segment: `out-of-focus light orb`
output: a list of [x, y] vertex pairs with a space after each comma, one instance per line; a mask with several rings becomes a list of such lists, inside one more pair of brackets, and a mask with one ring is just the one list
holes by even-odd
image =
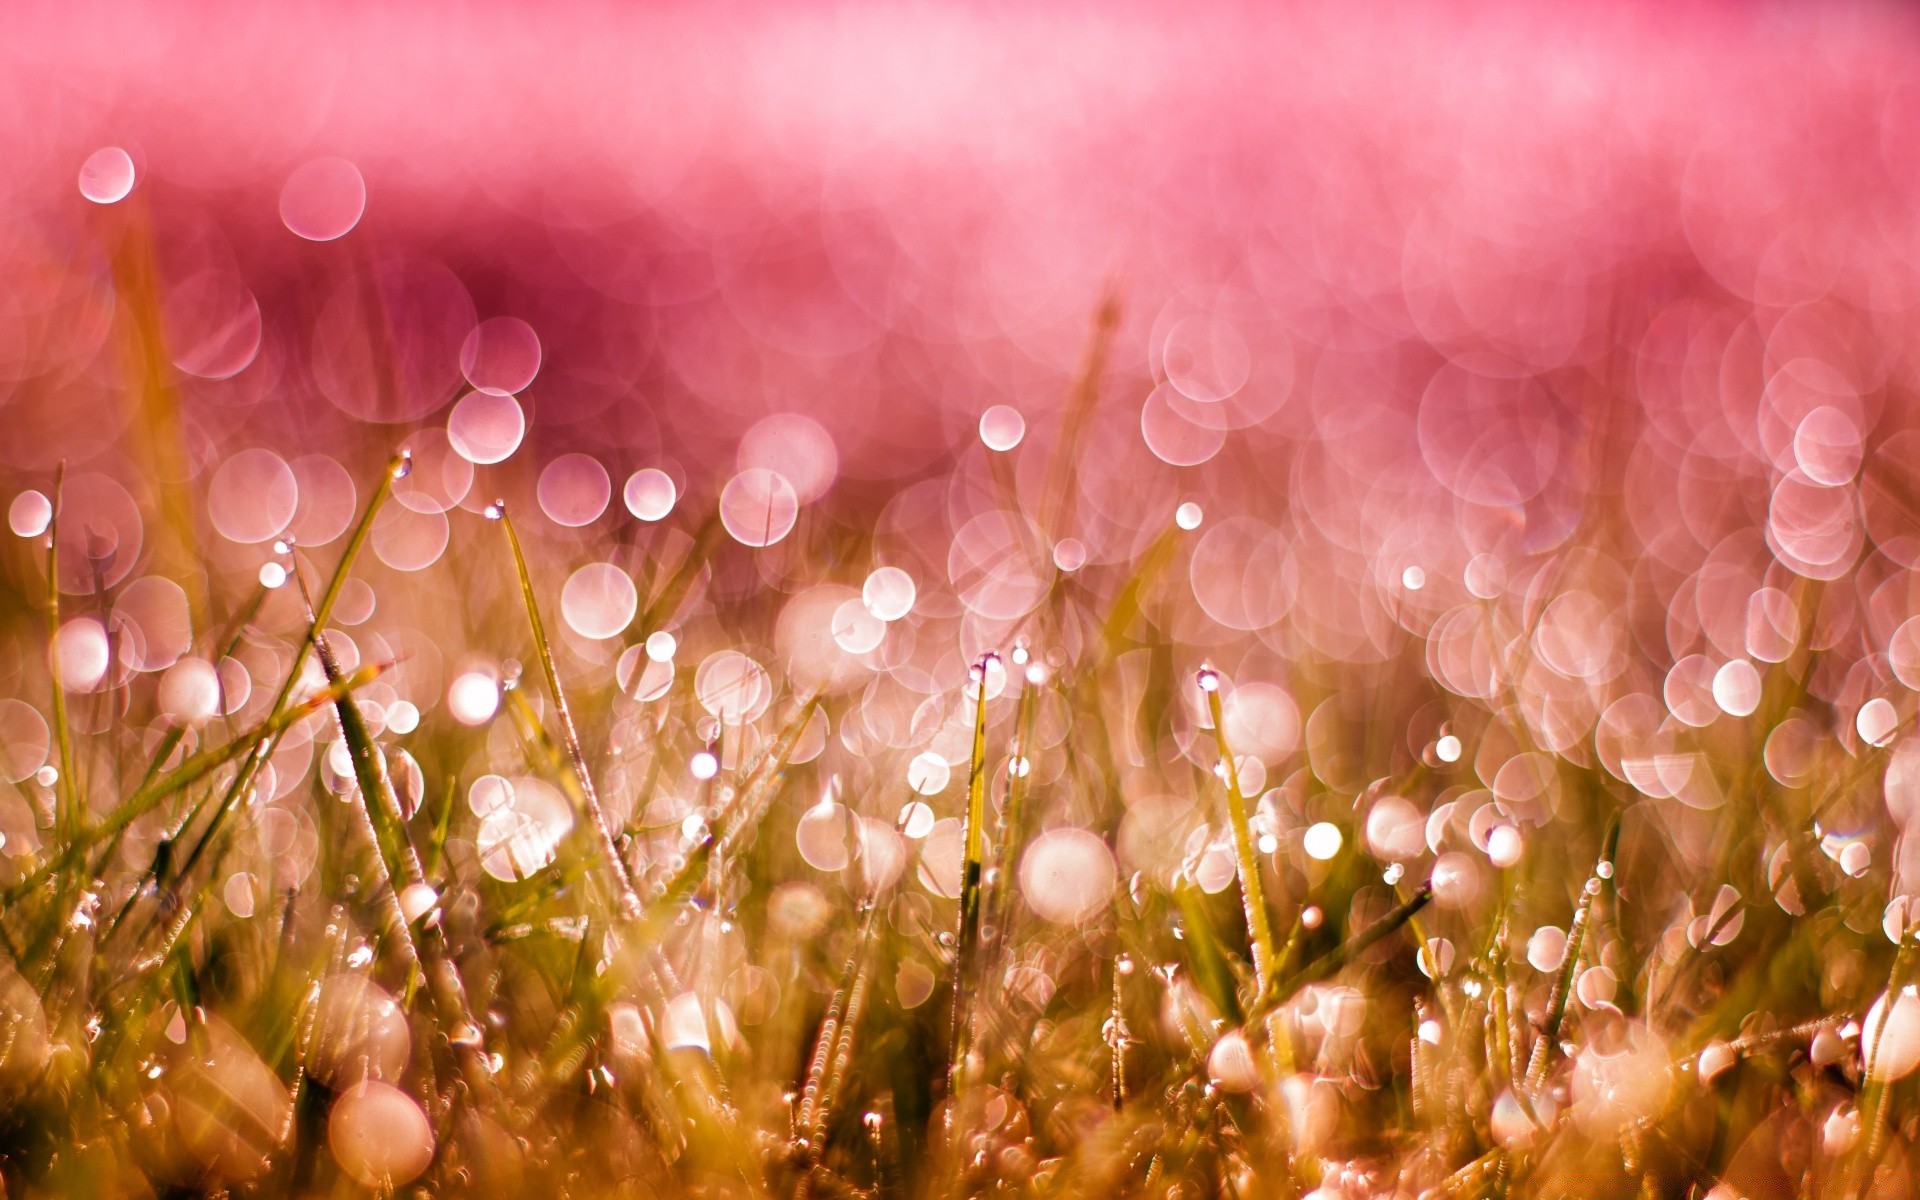
[[644, 702], [659, 699], [670, 689], [677, 672], [672, 658], [656, 659], [642, 646], [630, 646], [622, 653], [615, 666], [615, 679], [623, 693], [636, 700]]
[[624, 631], [636, 615], [638, 603], [637, 588], [625, 571], [611, 563], [600, 562], [584, 565], [571, 574], [563, 587], [561, 599], [562, 614], [569, 627], [581, 636], [593, 640], [605, 640]]
[[1142, 439], [1151, 453], [1165, 464], [1178, 467], [1198, 466], [1212, 459], [1225, 446], [1227, 433], [1225, 414], [1216, 405], [1196, 402], [1182, 394], [1169, 383], [1162, 383], [1152, 390], [1142, 405], [1139, 422]]
[[1007, 452], [1017, 447], [1025, 437], [1026, 425], [1023, 415], [1016, 409], [1007, 405], [994, 405], [984, 411], [979, 422], [979, 435], [984, 445], [990, 450], [997, 452]]
[[1177, 526], [1183, 530], [1191, 531], [1199, 527], [1205, 517], [1201, 505], [1192, 501], [1181, 503], [1176, 510], [1175, 519]]
[[890, 622], [898, 620], [908, 615], [917, 596], [916, 584], [912, 577], [900, 567], [884, 566], [872, 571], [862, 585], [862, 600], [868, 612], [881, 621]]
[[778, 543], [791, 532], [797, 522], [799, 499], [793, 485], [778, 473], [767, 468], [749, 468], [734, 476], [723, 489], [719, 501], [720, 520], [729, 534], [743, 545], [758, 548]]
[[1856, 714], [1855, 724], [1857, 733], [1864, 742], [1875, 747], [1883, 747], [1891, 743], [1898, 731], [1898, 716], [1891, 702], [1883, 697], [1876, 697], [1867, 701]]
[[1425, 848], [1424, 834], [1425, 816], [1418, 807], [1403, 797], [1385, 796], [1380, 799], [1367, 814], [1364, 829], [1365, 842], [1376, 857], [1391, 861], [1403, 860], [1419, 856]]
[[293, 171], [283, 185], [279, 202], [280, 216], [286, 227], [301, 238], [316, 242], [332, 241], [344, 236], [358, 224], [365, 210], [367, 195], [363, 175], [352, 162], [335, 156], [310, 160]]
[[1440, 908], [1465, 909], [1477, 902], [1485, 889], [1484, 872], [1476, 860], [1463, 853], [1449, 852], [1436, 857], [1429, 876], [1434, 904]]
[[1461, 741], [1455, 734], [1444, 734], [1435, 742], [1435, 754], [1441, 761], [1449, 764], [1458, 762], [1462, 756], [1463, 748]]
[[[1489, 1116], [1489, 1128], [1495, 1140], [1503, 1147], [1516, 1150], [1525, 1148], [1533, 1142], [1543, 1126], [1551, 1127], [1552, 1101], [1543, 1094], [1532, 1101], [1533, 1116], [1510, 1089], [1502, 1092], [1493, 1105]], [[1539, 1116], [1540, 1124], [1536, 1124], [1535, 1115]]]
[[514, 801], [515, 791], [511, 781], [499, 775], [487, 774], [476, 778], [469, 787], [467, 798], [468, 807], [474, 815], [483, 819], [511, 807]]
[[427, 1115], [410, 1096], [384, 1081], [368, 1079], [354, 1085], [336, 1099], [328, 1124], [328, 1143], [343, 1171], [362, 1186], [387, 1194], [420, 1176], [431, 1163], [436, 1142]]
[[936, 821], [936, 817], [931, 807], [923, 802], [917, 800], [909, 802], [902, 808], [898, 823], [902, 833], [910, 839], [919, 840], [926, 837], [931, 831]]
[[460, 351], [461, 370], [468, 382], [478, 391], [499, 395], [517, 394], [530, 384], [537, 374], [542, 361], [542, 347], [537, 334], [527, 322], [516, 317], [504, 316], [481, 321], [467, 336]]
[[1748, 717], [1758, 708], [1762, 689], [1762, 681], [1758, 670], [1746, 659], [1734, 659], [1721, 666], [1714, 675], [1711, 688], [1714, 701], [1723, 712], [1736, 717]]
[[1698, 1078], [1704, 1082], [1711, 1082], [1731, 1069], [1738, 1061], [1738, 1051], [1727, 1042], [1716, 1040], [1704, 1048], [1698, 1056], [1697, 1072]]
[[51, 747], [51, 734], [47, 722], [36, 709], [18, 699], [0, 699], [0, 779], [16, 784], [35, 774], [45, 763]]
[[337, 971], [323, 979], [312, 1013], [313, 1026], [306, 1063], [311, 1074], [337, 1091], [369, 1079], [390, 1082], [400, 1080], [408, 1065], [411, 1040], [406, 1011], [392, 994], [359, 972]]
[[1322, 821], [1311, 825], [1303, 836], [1303, 848], [1310, 858], [1320, 861], [1332, 860], [1340, 851], [1345, 839], [1339, 827], [1329, 822]]
[[1859, 429], [1850, 416], [1833, 406], [1821, 406], [1808, 413], [1801, 421], [1794, 435], [1793, 450], [1796, 464], [1809, 479], [1824, 486], [1840, 486], [1853, 479], [1860, 467], [1862, 456], [1862, 443]]
[[448, 710], [455, 720], [465, 725], [476, 726], [489, 721], [497, 712], [500, 702], [500, 691], [498, 683], [492, 675], [479, 671], [469, 671], [457, 676], [448, 687]]
[[[1828, 1115], [1822, 1125], [1821, 1136], [1823, 1150], [1830, 1159], [1838, 1159], [1851, 1151], [1857, 1140], [1859, 1132], [1858, 1111], [1845, 1104], [1836, 1106]], [[1715, 1187], [1705, 1200], [1740, 1200], [1731, 1187], [1723, 1184]], [[1822, 1032], [1831, 1035], [1830, 1029]]]
[[9, 507], [9, 527], [14, 534], [23, 538], [38, 537], [45, 533], [52, 520], [52, 505], [48, 497], [36, 490], [26, 490], [17, 495]]
[[1529, 937], [1526, 950], [1527, 961], [1536, 971], [1551, 972], [1557, 970], [1564, 960], [1567, 939], [1564, 931], [1554, 926], [1541, 926]]
[[644, 468], [632, 474], [625, 483], [623, 490], [624, 503], [633, 516], [643, 521], [656, 522], [671, 514], [678, 497], [678, 489], [672, 478], [665, 472], [656, 468]]
[[1427, 580], [1426, 571], [1418, 565], [1409, 565], [1403, 571], [1401, 577], [1402, 586], [1408, 591], [1418, 591], [1424, 588]]
[[1571, 1089], [1571, 1115], [1582, 1131], [1593, 1137], [1611, 1136], [1632, 1123], [1650, 1118], [1662, 1110], [1672, 1087], [1671, 1061], [1662, 1039], [1643, 1025], [1634, 1025], [1604, 1046], [1594, 1043], [1581, 1051], [1575, 1061]]
[[1871, 848], [1867, 842], [1855, 840], [1847, 842], [1841, 849], [1837, 861], [1844, 872], [1852, 878], [1861, 878], [1871, 866], [1872, 858]]
[[418, 728], [420, 717], [419, 709], [413, 702], [402, 700], [388, 707], [386, 711], [386, 723], [388, 731], [402, 736], [412, 733]]
[[1087, 560], [1087, 551], [1085, 546], [1078, 538], [1065, 538], [1056, 543], [1053, 552], [1054, 565], [1061, 571], [1069, 573], [1079, 570]]
[[109, 146], [94, 151], [82, 164], [78, 177], [78, 186], [81, 193], [87, 200], [103, 205], [117, 203], [131, 193], [136, 181], [135, 163], [127, 151], [119, 147]]
[[273, 451], [257, 447], [240, 451], [219, 465], [207, 490], [208, 515], [215, 529], [227, 539], [244, 545], [267, 541], [283, 531], [296, 515], [299, 495], [296, 477], [286, 462]]
[[1244, 1034], [1236, 1030], [1223, 1035], [1214, 1045], [1208, 1054], [1207, 1067], [1210, 1082], [1221, 1091], [1237, 1094], [1251, 1093], [1259, 1084], [1259, 1071], [1248, 1042]]
[[1890, 1082], [1911, 1074], [1920, 1063], [1920, 989], [1911, 983], [1903, 986], [1890, 1009], [1884, 992], [1871, 1006], [1861, 1024], [1861, 1048], [1863, 1061], [1872, 1065], [1875, 1077]]
[[644, 646], [646, 657], [653, 662], [670, 662], [677, 652], [678, 644], [673, 634], [664, 630], [659, 630], [649, 634], [645, 641]]
[[435, 907], [439, 900], [439, 896], [432, 886], [424, 883], [411, 883], [402, 890], [398, 899], [403, 915], [409, 923], [416, 922]]
[[1518, 863], [1524, 852], [1524, 840], [1518, 830], [1511, 826], [1501, 824], [1488, 835], [1487, 852], [1491, 864], [1502, 869], [1511, 868]]
[[712, 752], [704, 750], [695, 753], [690, 761], [690, 770], [695, 779], [706, 780], [713, 778], [718, 773], [718, 759]]
[[258, 581], [263, 588], [270, 590], [277, 589], [287, 583], [288, 575], [286, 567], [278, 562], [270, 561], [262, 564], [258, 574]]
[[846, 807], [824, 798], [804, 813], [796, 824], [795, 837], [797, 849], [809, 866], [824, 872], [838, 872], [848, 866], [850, 855], [848, 813]]
[[1110, 901], [1117, 879], [1117, 865], [1105, 841], [1087, 829], [1062, 828], [1046, 831], [1035, 838], [1021, 858], [1018, 873], [1021, 894], [1034, 912], [1053, 923], [1072, 926], [1087, 920]]
[[521, 445], [527, 429], [524, 411], [515, 396], [476, 391], [463, 396], [450, 411], [447, 422], [447, 436], [455, 451], [470, 462], [479, 465], [496, 464], [511, 456]]
[[88, 616], [64, 623], [55, 638], [51, 656], [58, 665], [62, 682], [67, 691], [90, 691], [98, 687], [105, 676], [109, 665], [109, 644], [106, 631], [99, 621]]
[[1190, 400], [1211, 404], [1228, 398], [1243, 386], [1251, 374], [1252, 356], [1244, 335], [1229, 321], [1209, 313], [1197, 313], [1179, 320], [1168, 332], [1161, 346], [1161, 363], [1169, 383]]
[[253, 917], [256, 908], [255, 882], [252, 876], [245, 872], [235, 872], [227, 878], [222, 889], [222, 899], [229, 912], [235, 917], [244, 920]]
[[592, 456], [582, 453], [568, 453], [555, 458], [542, 470], [537, 487], [538, 502], [543, 512], [556, 524], [570, 528], [579, 528], [591, 524], [607, 510], [611, 496], [611, 480], [604, 466]]
[[661, 1039], [668, 1050], [693, 1050], [711, 1052], [711, 1037], [705, 1011], [699, 996], [691, 991], [676, 995], [669, 1003], [661, 1029]]
[[196, 657], [181, 658], [161, 675], [157, 696], [160, 713], [173, 723], [187, 727], [198, 727], [217, 714], [220, 707], [221, 686], [218, 671], [211, 663]]
[[870, 611], [863, 601], [850, 598], [836, 608], [830, 624], [831, 636], [840, 650], [853, 655], [865, 654], [877, 648], [885, 638], [886, 623]]
[[1469, 593], [1478, 599], [1487, 600], [1497, 598], [1504, 588], [1506, 580], [1506, 569], [1503, 563], [1492, 555], [1482, 553], [1469, 560], [1463, 574], [1463, 581]]
[[736, 470], [742, 472], [758, 468], [769, 470], [788, 482], [801, 505], [815, 501], [830, 488], [838, 475], [839, 457], [835, 443], [826, 429], [810, 417], [794, 413], [782, 413], [769, 416], [756, 423], [743, 437], [736, 455]]
[[918, 961], [909, 960], [900, 966], [896, 975], [896, 992], [903, 1009], [913, 1009], [926, 1001], [931, 995], [937, 980], [932, 970]]
[[562, 842], [573, 827], [573, 811], [565, 798], [552, 785], [530, 775], [513, 780], [511, 803], [488, 814], [474, 835], [482, 869], [495, 879], [509, 883], [526, 880], [553, 863]]
[[732, 650], [723, 650], [707, 656], [695, 672], [694, 689], [696, 697], [709, 714], [728, 724], [738, 724], [755, 719], [764, 712], [772, 697], [772, 682], [765, 667], [748, 655]]
[[910, 786], [919, 795], [936, 795], [947, 787], [951, 777], [951, 767], [939, 754], [929, 751], [916, 756], [908, 765], [907, 778]]

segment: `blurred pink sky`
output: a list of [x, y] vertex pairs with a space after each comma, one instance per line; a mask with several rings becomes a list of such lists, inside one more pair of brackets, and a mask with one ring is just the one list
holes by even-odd
[[[523, 317], [546, 346], [545, 368], [528, 393], [534, 438], [718, 461], [759, 417], [803, 411], [831, 430], [845, 478], [903, 478], [971, 440], [980, 411], [1007, 402], [1031, 414], [1042, 435], [1084, 351], [1094, 308], [1111, 287], [1125, 313], [1111, 366], [1131, 423], [1159, 378], [1166, 330], [1193, 313], [1222, 318], [1251, 349], [1251, 383], [1228, 405], [1167, 418], [1175, 435], [1259, 445], [1371, 427], [1337, 397], [1374, 394], [1413, 430], [1413, 409], [1440, 363], [1499, 381], [1592, 370], [1672, 300], [1693, 295], [1777, 313], [1829, 301], [1884, 342], [1907, 342], [1920, 292], [1912, 20], [1886, 7], [1626, 6], [1543, 14], [1528, 6], [958, 6], [648, 9], [620, 5], [41, 5], [13, 15], [0, 77], [1, 257], [18, 280], [0, 387], [56, 376], [72, 403], [38, 410], [0, 443], [0, 460], [30, 470], [109, 441], [110, 424], [71, 425], [99, 371], [60, 370], [61, 344], [33, 323], [81, 302], [62, 269], [110, 250], [128, 222], [149, 222], [176, 341], [215, 355], [249, 294], [262, 312], [258, 361], [228, 380], [182, 383], [206, 436], [310, 437], [339, 416], [435, 422], [456, 396], [455, 346], [476, 319]], [[419, 393], [382, 408], [343, 397], [359, 326], [327, 315], [368, 271], [409, 316]], [[281, 193], [303, 163], [347, 159], [365, 179], [365, 217], [339, 242], [302, 242], [281, 221]], [[75, 173], [100, 146], [126, 147], [139, 177], [129, 202], [102, 210], [76, 194]], [[1395, 463], [1394, 438], [1368, 452], [1381, 470]]]

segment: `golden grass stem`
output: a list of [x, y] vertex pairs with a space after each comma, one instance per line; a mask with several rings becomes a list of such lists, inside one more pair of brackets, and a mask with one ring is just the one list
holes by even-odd
[[309, 715], [373, 681], [388, 668], [384, 665], [369, 665], [347, 674], [293, 706], [281, 710], [241, 737], [190, 757], [173, 771], [133, 793], [99, 824], [80, 831], [68, 848], [1, 892], [0, 901], [11, 902], [42, 884], [51, 875], [75, 864], [92, 845], [117, 833], [173, 795], [227, 763], [255, 749], [262, 739], [277, 734]]
[[1218, 675], [1209, 668], [1202, 671], [1199, 684], [1206, 697], [1209, 713], [1214, 729], [1219, 758], [1219, 773], [1226, 788], [1230, 824], [1233, 835], [1244, 909], [1253, 961], [1257, 992], [1264, 994], [1272, 983], [1278, 956], [1270, 916], [1267, 910], [1256, 849], [1252, 834], [1247, 804], [1240, 787], [1237, 766], [1224, 726], [1223, 703], [1220, 695]]
[[539, 609], [533, 581], [520, 539], [504, 503], [497, 502], [487, 510], [501, 522], [510, 545], [529, 622], [545, 681], [553, 700], [565, 750], [578, 784], [623, 916], [636, 917], [642, 908], [627, 865], [615, 840], [590, 772]]
[[48, 660], [52, 695], [51, 704], [58, 759], [58, 777], [55, 789], [57, 824], [63, 842], [71, 844], [78, 835], [81, 820], [80, 803], [73, 753], [71, 727], [58, 645], [60, 628], [59, 529], [66, 467], [63, 459], [56, 470], [50, 517], [46, 530], [47, 548], [47, 576], [46, 607], [49, 637]]
[[981, 912], [985, 806], [987, 777], [986, 754], [987, 695], [989, 670], [999, 659], [991, 653], [981, 659], [970, 672], [975, 689], [975, 709], [963, 843], [959, 923], [954, 962], [951, 1055], [949, 1065], [949, 1112], [953, 1110], [968, 1069], [966, 1059], [971, 1052], [972, 984], [977, 959]]

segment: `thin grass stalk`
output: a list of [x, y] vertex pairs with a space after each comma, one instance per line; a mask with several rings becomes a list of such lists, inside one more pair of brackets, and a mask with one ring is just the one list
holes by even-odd
[[547, 687], [552, 695], [565, 749], [580, 789], [623, 915], [631, 917], [639, 914], [641, 903], [598, 796], [559, 675], [557, 665], [540, 613], [534, 586], [522, 545], [503, 501], [497, 501], [487, 509], [488, 515], [496, 517], [504, 528], [515, 563], [523, 599]]
[[1041, 527], [1054, 541], [1065, 535], [1071, 525], [1077, 496], [1076, 473], [1083, 450], [1083, 429], [1097, 407], [1110, 346], [1121, 315], [1118, 293], [1110, 284], [1097, 307], [1084, 361], [1066, 405], [1065, 415], [1047, 472], [1047, 484], [1040, 511]]
[[[160, 959], [183, 937], [201, 912], [228, 843], [222, 841], [207, 880], [190, 903], [178, 904], [178, 892], [223, 831], [227, 819], [251, 789], [255, 777], [277, 748], [278, 734], [262, 740], [224, 790], [208, 823], [166, 886], [165, 897], [156, 909], [155, 921], [172, 911], [174, 919], [164, 936]], [[392, 493], [393, 484], [411, 470], [410, 452], [403, 452], [389, 461], [351, 532], [317, 605], [310, 608], [313, 619], [306, 636], [296, 645], [294, 656], [269, 711], [277, 713], [285, 707], [297, 687], [319, 631], [326, 625], [379, 513]], [[230, 655], [266, 596], [265, 587], [256, 589], [249, 604], [235, 619], [223, 656]], [[167, 867], [157, 857], [147, 876], [158, 886]], [[178, 833], [183, 834], [198, 816], [204, 801], [183, 820]], [[137, 889], [115, 920], [114, 930], [131, 910]]]
[[[371, 533], [376, 518], [391, 495], [395, 483], [411, 471], [411, 452], [404, 452], [389, 460], [353, 529], [317, 603], [313, 605], [308, 633], [295, 648], [293, 660], [269, 711], [277, 712], [286, 706], [298, 686], [309, 653], [317, 646], [339, 597]], [[176, 877], [183, 880], [191, 875], [242, 796], [246, 795], [259, 771], [277, 747], [278, 736], [264, 740], [225, 791], [209, 823], [181, 865]], [[265, 591], [256, 593], [255, 610]], [[298, 577], [297, 562], [293, 573]]]
[[809, 1163], [818, 1166], [823, 1155], [827, 1131], [851, 1062], [852, 1050], [869, 982], [872, 951], [880, 908], [877, 904], [868, 907], [852, 959], [847, 963], [847, 978], [835, 992], [821, 1026], [802, 1091], [796, 1129], [805, 1146]]
[[[472, 1019], [463, 984], [448, 955], [443, 929], [437, 921], [422, 922], [417, 936], [406, 918], [399, 897], [404, 888], [426, 886], [424, 873], [406, 828], [405, 817], [395, 796], [384, 758], [351, 695], [341, 695], [333, 705], [358, 786], [360, 803], [355, 806], [370, 828], [381, 868], [382, 904], [390, 935], [410, 959], [409, 966], [422, 972], [441, 1028], [453, 1047], [468, 1086], [479, 1096], [493, 1095], [492, 1076], [481, 1060], [482, 1030]], [[329, 681], [337, 681], [343, 674], [314, 612], [309, 614], [313, 627], [312, 641]], [[305, 585], [296, 572], [296, 579], [305, 595]]]
[[1901, 997], [1900, 993], [1909, 973], [1915, 947], [1913, 937], [1902, 938], [1889, 974], [1884, 1004], [1873, 1032], [1874, 1049], [1863, 1065], [1860, 1107], [1860, 1128], [1855, 1159], [1849, 1166], [1847, 1196], [1852, 1200], [1862, 1195], [1862, 1189], [1871, 1177], [1884, 1145], [1885, 1098], [1888, 1082], [1883, 1076], [1880, 1059], [1885, 1043], [1886, 1028]]
[[1620, 829], [1618, 815], [1611, 820], [1594, 872], [1585, 883], [1582, 896], [1569, 932], [1564, 959], [1549, 1000], [1547, 1015], [1540, 1034], [1533, 1046], [1526, 1075], [1526, 1085], [1530, 1092], [1538, 1093], [1545, 1082], [1547, 1070], [1559, 1036], [1579, 963], [1584, 952], [1593, 904], [1603, 889], [1605, 879], [1610, 877]]
[[1413, 895], [1371, 925], [1263, 991], [1248, 1016], [1249, 1025], [1271, 1013], [1308, 985], [1330, 977], [1380, 941], [1407, 925], [1432, 899], [1431, 884], [1423, 884]]
[[262, 739], [284, 731], [288, 727], [378, 678], [391, 664], [361, 666], [294, 705], [268, 717], [242, 737], [186, 759], [178, 768], [135, 792], [98, 824], [79, 832], [71, 846], [0, 892], [0, 902], [10, 903], [42, 885], [51, 875], [65, 870], [81, 859], [91, 846], [114, 835], [170, 797], [233, 760], [257, 748]]
[[999, 656], [989, 653], [970, 671], [975, 687], [975, 718], [969, 770], [968, 799], [964, 832], [959, 927], [956, 943], [952, 997], [952, 1029], [948, 1087], [950, 1120], [967, 1071], [966, 1058], [971, 1052], [972, 977], [976, 967], [981, 914], [986, 777], [987, 675]]
[[1251, 947], [1257, 992], [1264, 994], [1273, 981], [1277, 953], [1246, 802], [1240, 788], [1237, 767], [1224, 726], [1223, 705], [1219, 690], [1219, 676], [1207, 667], [1199, 675], [1199, 684], [1206, 697], [1218, 749], [1220, 774], [1226, 788], [1230, 823], [1233, 833], [1244, 910]]
[[63, 459], [56, 469], [50, 515], [46, 531], [47, 545], [47, 580], [46, 603], [50, 651], [48, 659], [52, 695], [51, 704], [58, 757], [58, 777], [55, 788], [57, 823], [63, 843], [71, 845], [78, 835], [80, 827], [80, 806], [74, 762], [70, 720], [58, 646], [60, 627], [59, 546], [58, 540], [66, 465]]
[[[818, 691], [805, 697], [760, 759], [752, 768], [738, 800], [726, 811], [716, 816], [705, 837], [691, 849], [684, 864], [647, 903], [638, 919], [614, 930], [623, 943], [638, 949], [642, 967], [652, 979], [655, 991], [665, 999], [681, 990], [677, 975], [660, 950], [660, 944], [672, 922], [672, 911], [707, 880], [716, 863], [726, 860], [736, 842], [751, 833], [768, 806], [786, 764], [819, 701]], [[542, 1057], [559, 1062], [572, 1052], [584, 1032], [578, 1023], [561, 1022]], [[613, 985], [610, 977], [595, 980], [596, 993]]]

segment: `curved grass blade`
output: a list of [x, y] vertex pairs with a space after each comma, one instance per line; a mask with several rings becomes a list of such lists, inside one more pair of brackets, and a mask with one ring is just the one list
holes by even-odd
[[241, 737], [191, 757], [170, 773], [134, 792], [99, 824], [80, 831], [68, 848], [0, 892], [0, 902], [10, 903], [78, 862], [92, 845], [114, 835], [176, 793], [237, 758], [257, 749], [262, 740], [277, 734], [311, 714], [375, 680], [389, 665], [368, 665], [346, 674], [312, 695], [270, 717]]
[[948, 1071], [949, 1114], [953, 1111], [968, 1069], [968, 1057], [972, 1052], [972, 995], [979, 940], [986, 781], [986, 710], [988, 669], [999, 660], [991, 651], [970, 672], [976, 695], [963, 849], [959, 923], [954, 963], [951, 1052]]
[[[302, 676], [309, 655], [317, 644], [381, 510], [392, 495], [394, 484], [411, 471], [410, 451], [390, 458], [351, 532], [317, 605], [311, 607], [308, 634], [297, 644], [292, 661], [269, 710], [277, 714], [287, 705]], [[203, 906], [201, 902], [178, 906], [177, 886], [191, 878], [196, 867], [223, 831], [226, 820], [249, 791], [262, 766], [271, 758], [278, 744], [278, 733], [262, 740], [221, 795], [209, 821], [173, 874], [168, 893], [170, 903], [163, 903], [159, 911], [177, 910], [180, 915], [178, 927], [169, 930], [167, 942], [176, 941]], [[266, 589], [257, 589], [248, 607], [237, 617], [226, 653], [230, 654], [265, 598]], [[189, 828], [200, 813], [198, 805], [180, 828]], [[159, 868], [150, 873], [156, 883], [162, 882]]]
[[56, 782], [56, 823], [64, 843], [71, 844], [78, 835], [80, 827], [80, 804], [74, 763], [71, 728], [57, 643], [60, 627], [60, 604], [58, 539], [65, 474], [64, 459], [56, 469], [51, 510], [47, 527], [47, 582], [46, 603], [49, 647], [57, 650], [48, 655], [54, 735], [57, 745], [59, 778]]
[[1252, 953], [1257, 992], [1264, 994], [1272, 983], [1278, 955], [1266, 902], [1245, 798], [1241, 792], [1237, 766], [1224, 727], [1223, 705], [1219, 690], [1219, 676], [1210, 668], [1203, 668], [1197, 682], [1205, 694], [1218, 748], [1219, 773], [1225, 785], [1240, 880], [1243, 905]]
[[639, 913], [641, 906], [625, 861], [619, 849], [595, 788], [540, 613], [535, 590], [523, 547], [503, 501], [488, 506], [487, 514], [501, 522], [509, 541], [535, 645], [549, 692], [553, 697], [564, 746], [581, 792], [623, 915], [631, 918]]
[[[481, 1060], [482, 1029], [473, 1021], [463, 984], [449, 957], [443, 929], [437, 921], [422, 922], [416, 935], [399, 901], [402, 888], [425, 887], [425, 876], [407, 830], [404, 815], [392, 787], [385, 760], [352, 696], [342, 693], [333, 704], [358, 787], [359, 803], [354, 808], [364, 817], [378, 851], [381, 871], [383, 915], [391, 938], [410, 958], [409, 966], [422, 972], [439, 1024], [455, 1050], [468, 1086], [480, 1097], [493, 1095], [492, 1075]], [[310, 612], [313, 634], [310, 639], [330, 681], [337, 681], [343, 674], [316, 616]]]

